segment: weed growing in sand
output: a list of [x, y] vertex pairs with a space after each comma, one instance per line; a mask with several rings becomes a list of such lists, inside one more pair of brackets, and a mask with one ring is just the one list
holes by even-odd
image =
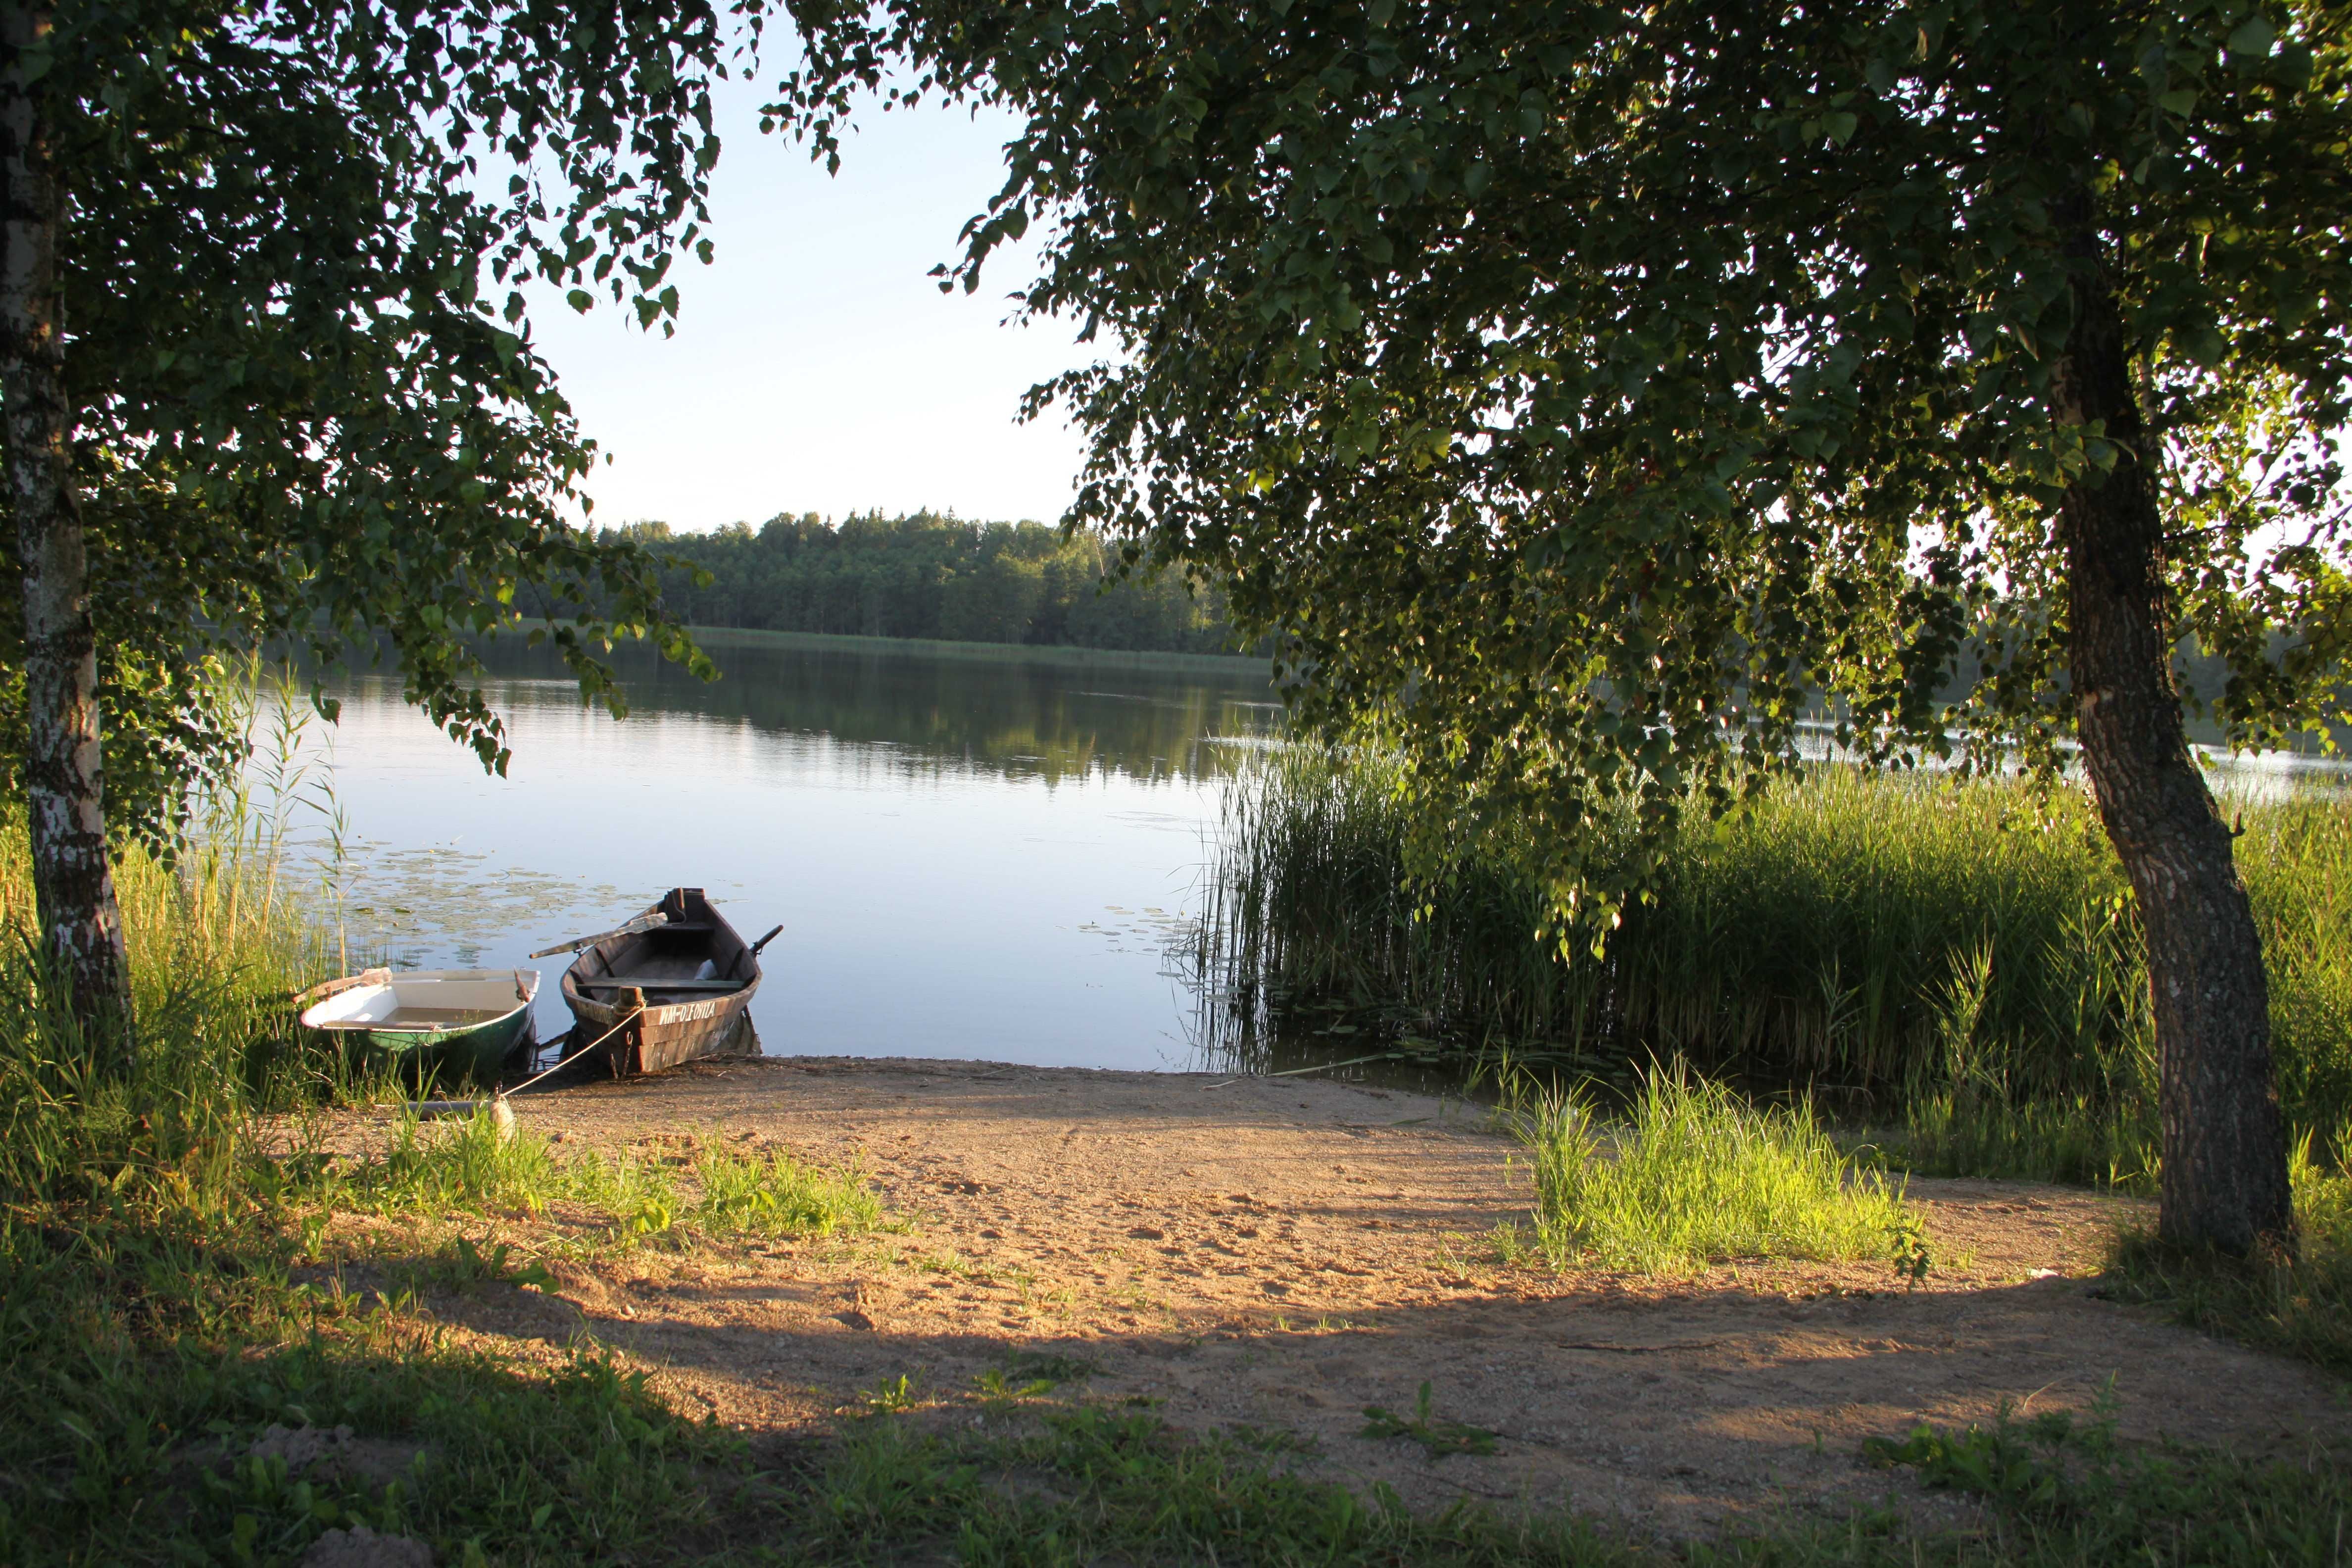
[[1604, 1126], [1591, 1100], [1575, 1091], [1550, 1099], [1518, 1120], [1536, 1170], [1535, 1239], [1554, 1264], [1664, 1270], [1732, 1258], [1770, 1257], [1828, 1259], [1885, 1257], [1897, 1226], [1916, 1224], [1895, 1188], [1840, 1153], [1808, 1106], [1756, 1108], [1724, 1085], [1697, 1080], [1679, 1069], [1650, 1072], [1620, 1125]]
[[951, 1248], [942, 1252], [916, 1252], [892, 1256], [894, 1267], [902, 1263], [923, 1272], [935, 1273], [967, 1281], [980, 1281], [987, 1279], [986, 1270], [964, 1258]]
[[1414, 1415], [1407, 1419], [1376, 1405], [1363, 1408], [1368, 1422], [1360, 1436], [1376, 1438], [1407, 1437], [1420, 1444], [1433, 1461], [1457, 1454], [1486, 1456], [1495, 1453], [1497, 1434], [1485, 1428], [1435, 1417], [1433, 1414], [1433, 1389], [1430, 1382], [1424, 1380], [1418, 1388]]
[[1926, 1486], [1970, 1491], [2014, 1507], [2042, 1508], [2060, 1500], [2080, 1484], [2068, 1464], [2112, 1465], [2116, 1460], [2112, 1381], [2084, 1425], [2071, 1410], [2051, 1409], [2022, 1421], [2004, 1404], [1991, 1428], [1970, 1426], [1961, 1431], [1940, 1430], [1922, 1424], [1902, 1439], [1869, 1438], [1863, 1444], [1864, 1459], [1877, 1466], [1915, 1468]]
[[1024, 1400], [1039, 1397], [1052, 1392], [1056, 1385], [1054, 1380], [1046, 1378], [1034, 1378], [1016, 1384], [1000, 1368], [992, 1368], [981, 1373], [974, 1382], [982, 1402], [992, 1410], [1005, 1409]]
[[1098, 1374], [1100, 1365], [1090, 1360], [1074, 1355], [1023, 1350], [1011, 1352], [1001, 1363], [1006, 1377], [1045, 1381], [1049, 1385], [1085, 1382]]
[[541, 1262], [517, 1262], [509, 1243], [457, 1235], [436, 1253], [399, 1273], [409, 1289], [420, 1294], [435, 1290], [472, 1291], [486, 1284], [503, 1283], [545, 1290], [553, 1289], [556, 1281]]
[[1445, 1232], [1439, 1237], [1435, 1250], [1435, 1262], [1440, 1272], [1450, 1279], [1466, 1282], [1481, 1272], [1481, 1265], [1489, 1259], [1475, 1258], [1467, 1248], [1474, 1239], [1459, 1232]]
[[1517, 1220], [1500, 1223], [1488, 1233], [1487, 1238], [1493, 1249], [1496, 1261], [1507, 1268], [1519, 1268], [1534, 1263], [1542, 1257], [1541, 1246], [1538, 1238]]
[[1263, 1428], [1248, 1423], [1234, 1423], [1223, 1428], [1225, 1437], [1241, 1447], [1269, 1457], [1290, 1455], [1313, 1457], [1321, 1453], [1321, 1445], [1314, 1436], [1285, 1428]]
[[912, 1408], [915, 1403], [913, 1385], [909, 1375], [902, 1373], [894, 1379], [885, 1381], [865, 1395], [864, 1402], [869, 1413], [875, 1415], [897, 1415]]
[[1924, 1225], [1915, 1217], [1906, 1216], [1896, 1222], [1890, 1233], [1895, 1274], [1906, 1282], [1906, 1291], [1915, 1289], [1927, 1279], [1934, 1262]]

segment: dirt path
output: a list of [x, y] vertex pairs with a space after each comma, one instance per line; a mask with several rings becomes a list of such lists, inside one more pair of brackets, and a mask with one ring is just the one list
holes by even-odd
[[[903, 1373], [937, 1419], [975, 1420], [975, 1380], [1027, 1354], [1089, 1362], [1088, 1396], [1150, 1404], [1181, 1426], [1293, 1432], [1315, 1440], [1322, 1470], [1360, 1484], [1384, 1479], [1419, 1505], [1475, 1497], [1592, 1510], [1668, 1534], [1696, 1532], [1754, 1508], [1811, 1500], [1840, 1509], [1907, 1486], [1856, 1458], [1864, 1436], [1991, 1418], [1999, 1407], [2086, 1406], [2113, 1379], [2123, 1433], [2263, 1453], [2341, 1446], [2351, 1420], [2329, 1378], [2178, 1329], [2086, 1289], [2105, 1232], [2131, 1205], [2076, 1191], [1985, 1181], [1918, 1183], [1937, 1263], [1925, 1289], [1906, 1294], [1887, 1265], [1726, 1267], [1683, 1283], [1503, 1263], [1489, 1233], [1526, 1215], [1526, 1175], [1476, 1107], [1319, 1082], [1039, 1069], [963, 1063], [786, 1058], [698, 1067], [645, 1082], [594, 1084], [518, 1103], [526, 1127], [606, 1147], [688, 1134], [784, 1147], [822, 1163], [859, 1164], [910, 1227], [905, 1233], [677, 1257], [647, 1250], [614, 1266], [562, 1268], [560, 1298], [501, 1289], [433, 1303], [448, 1320], [486, 1335], [558, 1345], [583, 1329], [644, 1359], [673, 1390], [756, 1432], [812, 1431]], [[1437, 1415], [1499, 1433], [1496, 1453], [1432, 1461], [1410, 1440], [1360, 1436], [1368, 1404], [1409, 1414], [1425, 1380]]]

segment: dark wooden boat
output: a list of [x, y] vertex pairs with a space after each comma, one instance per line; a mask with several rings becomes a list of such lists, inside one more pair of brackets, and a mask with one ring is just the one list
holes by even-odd
[[698, 889], [674, 889], [642, 915], [582, 951], [562, 978], [562, 994], [575, 1020], [566, 1055], [601, 1047], [616, 1078], [658, 1071], [700, 1057], [757, 1052], [749, 1009], [760, 984], [759, 945], [747, 943]]

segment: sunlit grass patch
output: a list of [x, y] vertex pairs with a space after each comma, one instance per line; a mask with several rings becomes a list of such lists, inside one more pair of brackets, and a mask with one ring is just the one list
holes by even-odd
[[698, 1228], [715, 1234], [824, 1236], [839, 1231], [866, 1231], [881, 1227], [885, 1218], [879, 1197], [852, 1173], [825, 1171], [804, 1164], [782, 1150], [743, 1153], [720, 1145], [699, 1150], [693, 1168], [698, 1192], [687, 1218]]
[[1904, 1226], [1917, 1229], [1897, 1187], [1840, 1152], [1808, 1105], [1759, 1108], [1721, 1084], [1697, 1080], [1679, 1071], [1653, 1070], [1619, 1123], [1606, 1123], [1591, 1100], [1579, 1091], [1550, 1097], [1521, 1119], [1522, 1136], [1532, 1152], [1538, 1190], [1534, 1216], [1537, 1243], [1554, 1264], [1666, 1271], [1734, 1258], [1778, 1258], [1827, 1260], [1887, 1257]]
[[784, 1150], [740, 1151], [722, 1143], [687, 1140], [687, 1152], [673, 1159], [649, 1158], [628, 1150], [586, 1150], [559, 1156], [549, 1138], [525, 1128], [503, 1131], [488, 1114], [422, 1125], [412, 1116], [395, 1122], [383, 1158], [341, 1163], [323, 1170], [307, 1194], [313, 1202], [391, 1215], [507, 1211], [536, 1215], [558, 1207], [586, 1211], [607, 1227], [606, 1240], [624, 1247], [658, 1239], [675, 1244], [745, 1236], [822, 1236], [879, 1229], [887, 1220], [880, 1199], [855, 1173], [810, 1166]]

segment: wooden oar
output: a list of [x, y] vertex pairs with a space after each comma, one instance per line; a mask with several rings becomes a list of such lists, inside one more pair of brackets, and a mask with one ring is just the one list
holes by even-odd
[[565, 941], [527, 955], [530, 959], [542, 958], [585, 948], [613, 938], [635, 934], [668, 923], [668, 916], [660, 910], [637, 918], [612, 930]]
[[710, 991], [730, 991], [741, 989], [748, 983], [738, 980], [714, 979], [668, 979], [641, 975], [625, 975], [574, 981], [579, 989], [641, 988], [649, 991], [689, 990]]
[[750, 949], [751, 955], [756, 957], [761, 950], [784, 930], [782, 923], [779, 923], [752, 944]]
[[298, 1007], [343, 990], [362, 985], [389, 984], [393, 974], [389, 969], [366, 969], [357, 974], [331, 978], [289, 994], [289, 1000]]

